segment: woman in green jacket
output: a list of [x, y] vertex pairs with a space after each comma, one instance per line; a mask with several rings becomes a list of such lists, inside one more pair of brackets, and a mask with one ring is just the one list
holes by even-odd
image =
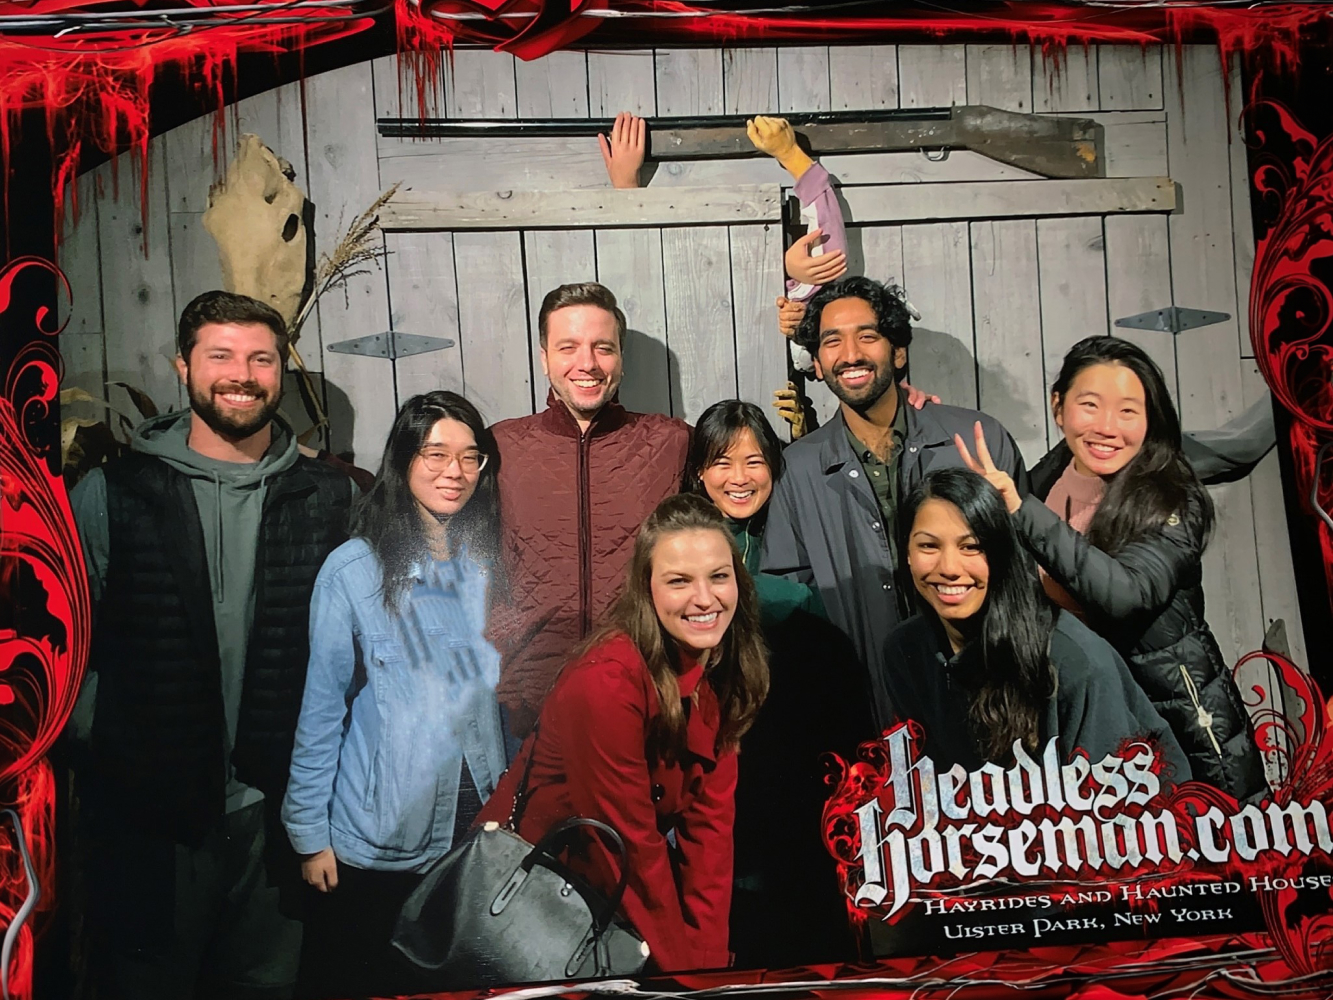
[[768, 502], [782, 470], [782, 446], [759, 406], [739, 400], [725, 400], [707, 408], [696, 425], [686, 465], [684, 489], [710, 498], [727, 519], [758, 595], [765, 642], [770, 650], [770, 693], [741, 745], [734, 828], [735, 857], [729, 943], [738, 967], [779, 967], [856, 959], [855, 944], [831, 856], [823, 846], [820, 821], [826, 795], [824, 755], [833, 751], [850, 760], [858, 744], [875, 736], [864, 679], [849, 639], [825, 619], [818, 593], [805, 585], [757, 571]]
[[695, 427], [686, 463], [684, 489], [708, 497], [728, 520], [747, 569], [754, 579], [760, 602], [763, 625], [772, 626], [784, 621], [798, 610], [824, 617], [824, 608], [817, 592], [804, 584], [759, 572], [759, 561], [768, 502], [783, 469], [782, 445], [761, 409], [755, 404], [736, 399], [717, 402], [705, 410]]

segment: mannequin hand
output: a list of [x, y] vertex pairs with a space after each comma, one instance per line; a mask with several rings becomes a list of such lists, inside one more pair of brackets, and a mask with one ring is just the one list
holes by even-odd
[[646, 137], [646, 121], [627, 112], [617, 114], [609, 139], [604, 133], [597, 136], [605, 166], [613, 187], [620, 189], [639, 188], [639, 172], [645, 159]]
[[302, 877], [306, 882], [321, 892], [327, 893], [336, 889], [338, 883], [337, 864], [333, 849], [330, 847], [303, 859], [301, 866]]
[[787, 275], [801, 284], [822, 285], [838, 279], [847, 272], [846, 253], [840, 250], [816, 256], [811, 255], [812, 247], [819, 245], [824, 236], [823, 231], [817, 228], [798, 239], [790, 246], [783, 257]]
[[805, 432], [805, 411], [796, 384], [788, 381], [787, 388], [774, 391], [774, 405], [781, 417], [789, 423], [793, 440], [800, 438]]
[[776, 304], [778, 312], [778, 326], [784, 337], [791, 338], [795, 333], [806, 310], [805, 302], [788, 300], [784, 295], [776, 298]]
[[747, 121], [747, 135], [757, 149], [772, 156], [797, 180], [813, 164], [813, 160], [798, 146], [794, 130], [784, 118], [757, 116]]

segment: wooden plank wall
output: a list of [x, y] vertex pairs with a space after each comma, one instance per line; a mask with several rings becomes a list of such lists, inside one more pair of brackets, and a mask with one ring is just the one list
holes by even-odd
[[[1252, 258], [1243, 145], [1236, 141], [1215, 48], [1185, 46], [1179, 61], [1154, 47], [1079, 46], [1048, 56], [1013, 46], [941, 44], [558, 53], [530, 64], [490, 51], [460, 50], [429, 111], [456, 118], [608, 117], [623, 109], [646, 115], [920, 107], [965, 103], [1094, 117], [1105, 127], [1109, 176], [1170, 176], [1184, 191], [1177, 213], [863, 225], [849, 228], [851, 265], [877, 278], [900, 280], [923, 315], [912, 354], [912, 380], [955, 403], [984, 408], [1005, 422], [1032, 464], [1055, 438], [1045, 395], [1068, 345], [1124, 316], [1170, 304], [1226, 311], [1232, 321], [1179, 335], [1126, 331], [1163, 366], [1187, 428], [1213, 427], [1262, 395], [1249, 346], [1244, 304]], [[464, 391], [492, 421], [543, 407], [546, 387], [536, 352], [536, 313], [545, 291], [561, 282], [597, 278], [618, 292], [630, 321], [623, 399], [631, 407], [695, 418], [708, 403], [736, 394], [765, 406], [785, 377], [784, 347], [772, 330], [772, 300], [783, 288], [778, 227], [759, 224], [695, 228], [629, 228], [388, 234], [386, 263], [323, 302], [301, 345], [333, 416], [331, 446], [374, 468], [397, 402], [434, 386]], [[109, 165], [80, 180], [82, 213], [68, 227], [63, 259], [76, 284], [73, 317], [64, 342], [71, 378], [88, 387], [117, 377], [144, 386], [166, 407], [183, 402], [169, 365], [175, 317], [188, 298], [218, 282], [218, 263], [200, 223], [214, 171], [212, 121], [205, 119], [181, 127], [153, 141], [147, 261], [135, 250], [143, 236], [127, 165], [121, 164], [121, 198], [113, 197]], [[395, 180], [423, 190], [514, 191], [604, 187], [606, 181], [597, 145], [588, 139], [550, 139], [538, 149], [506, 139], [419, 141], [378, 137], [375, 117], [417, 114], [415, 90], [388, 56], [307, 79], [304, 119], [296, 84], [240, 102], [229, 125], [258, 133], [292, 164], [316, 207], [316, 244], [325, 253], [348, 220]], [[1210, 619], [1228, 658], [1257, 647], [1268, 621], [1286, 618], [1299, 661], [1304, 659], [1276, 461], [1270, 458], [1249, 480], [1215, 490], [1220, 526], [1204, 561]], [[823, 161], [838, 182], [847, 185], [1028, 179], [1032, 176], [966, 151], [936, 161], [915, 153], [828, 156]], [[659, 164], [645, 175], [653, 187], [790, 182], [775, 163], [762, 159]], [[453, 338], [456, 347], [391, 363], [328, 351], [338, 341], [390, 329]], [[813, 387], [822, 414], [836, 403], [822, 386]], [[1240, 107], [1239, 72], [1232, 72], [1231, 112]]]

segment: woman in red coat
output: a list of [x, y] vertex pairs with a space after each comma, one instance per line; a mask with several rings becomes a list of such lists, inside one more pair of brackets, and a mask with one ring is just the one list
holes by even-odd
[[[662, 972], [721, 967], [728, 963], [727, 933], [732, 877], [732, 834], [738, 741], [754, 719], [768, 688], [768, 673], [754, 589], [723, 518], [709, 501], [691, 494], [666, 498], [646, 520], [637, 538], [624, 590], [603, 628], [585, 642], [559, 676], [542, 707], [538, 725], [478, 819], [503, 823], [511, 814], [517, 783], [532, 755], [528, 797], [517, 832], [532, 843], [561, 821], [574, 816], [598, 819], [615, 827], [627, 845], [630, 872], [621, 911], [650, 947], [649, 966]], [[585, 850], [566, 860], [608, 895], [618, 881], [617, 861], [599, 840], [588, 839]]]

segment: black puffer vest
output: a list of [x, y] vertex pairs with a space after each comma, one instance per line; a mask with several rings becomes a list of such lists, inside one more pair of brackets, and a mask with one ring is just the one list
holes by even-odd
[[[1087, 624], [1109, 641], [1125, 659], [1133, 675], [1172, 730], [1189, 759], [1194, 779], [1221, 788], [1241, 800], [1256, 797], [1268, 790], [1250, 719], [1217, 643], [1204, 618], [1204, 599], [1201, 562], [1182, 578], [1178, 577], [1168, 602], [1155, 613], [1107, 621], [1086, 607]], [[1062, 441], [1031, 472], [1033, 495], [1043, 502], [1073, 457], [1067, 445]], [[1204, 522], [1200, 511], [1184, 510], [1169, 530], [1188, 533], [1202, 553]], [[1074, 579], [1067, 588], [1077, 600], [1082, 582], [1089, 590], [1091, 581]]]
[[[156, 458], [134, 454], [106, 468], [110, 562], [92, 655], [100, 677], [92, 737], [92, 758], [100, 793], [142, 827], [185, 843], [197, 843], [223, 813], [227, 775], [221, 677], [203, 533], [189, 477]], [[307, 666], [309, 605], [315, 579], [326, 555], [345, 540], [352, 482], [342, 473], [303, 457], [267, 482], [255, 568], [255, 600], [232, 763], [238, 778], [278, 802], [285, 789]]]

